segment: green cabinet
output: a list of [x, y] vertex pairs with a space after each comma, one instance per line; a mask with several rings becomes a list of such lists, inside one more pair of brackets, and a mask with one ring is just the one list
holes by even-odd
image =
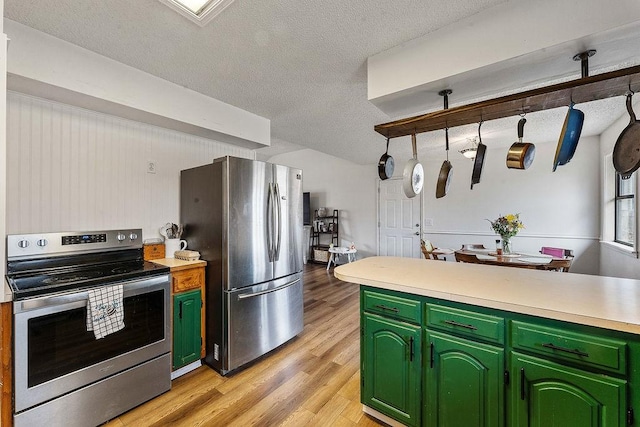
[[421, 359], [421, 327], [372, 314], [365, 313], [361, 324], [363, 336], [361, 362], [362, 388], [362, 403], [409, 426], [417, 426], [420, 421]]
[[370, 287], [361, 286], [362, 341], [361, 346], [362, 404], [408, 426], [445, 427], [620, 427], [634, 424], [633, 410], [640, 400], [640, 341], [636, 335], [521, 314]]
[[485, 344], [439, 332], [427, 331], [426, 336], [424, 366], [425, 378], [424, 400], [425, 406], [423, 426], [451, 426], [504, 427], [504, 348]]
[[202, 303], [200, 289], [181, 293], [173, 295], [173, 355], [172, 360], [173, 370], [200, 359], [201, 341], [201, 309]]
[[512, 427], [617, 427], [626, 425], [627, 381], [607, 376], [569, 367], [552, 362], [512, 352], [511, 375], [514, 379], [511, 397]]

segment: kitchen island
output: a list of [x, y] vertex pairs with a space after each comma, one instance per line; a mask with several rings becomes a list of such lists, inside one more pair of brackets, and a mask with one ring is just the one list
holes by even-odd
[[640, 406], [640, 281], [627, 279], [479, 265], [390, 257], [371, 257], [338, 267], [334, 274], [340, 280], [361, 284], [361, 398], [366, 412], [390, 423], [397, 422], [412, 426], [465, 425], [506, 426], [621, 426], [633, 423], [633, 410]]

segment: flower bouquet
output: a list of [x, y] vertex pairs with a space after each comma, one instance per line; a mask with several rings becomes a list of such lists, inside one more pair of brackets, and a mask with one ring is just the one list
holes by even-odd
[[510, 239], [518, 233], [525, 226], [519, 218], [519, 214], [508, 214], [500, 217], [494, 221], [488, 220], [491, 224], [493, 231], [501, 236], [503, 253], [506, 255], [511, 253]]

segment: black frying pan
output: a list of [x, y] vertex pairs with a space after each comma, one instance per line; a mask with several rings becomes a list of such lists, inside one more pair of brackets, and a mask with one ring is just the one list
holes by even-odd
[[449, 143], [448, 132], [448, 128], [445, 128], [446, 144], [447, 159], [443, 163], [441, 167], [437, 181], [436, 188], [436, 198], [441, 198], [446, 196], [451, 180], [453, 172], [453, 168], [451, 163], [448, 159]]
[[633, 110], [632, 101], [633, 92], [630, 92], [627, 96], [626, 103], [627, 109], [630, 116], [630, 122], [617, 139], [613, 152], [613, 164], [616, 171], [620, 174], [623, 179], [628, 179], [640, 166], [640, 123], [636, 121], [636, 117]]
[[480, 129], [483, 122], [480, 122], [478, 130], [479, 142], [476, 153], [472, 174], [471, 185], [471, 189], [473, 189], [473, 185], [480, 182], [481, 175], [486, 149], [486, 145], [482, 143]]
[[378, 166], [378, 170], [379, 176], [381, 180], [385, 180], [391, 178], [393, 174], [394, 170], [394, 160], [392, 156], [388, 155], [389, 139], [387, 137], [387, 144], [385, 153], [381, 157]]

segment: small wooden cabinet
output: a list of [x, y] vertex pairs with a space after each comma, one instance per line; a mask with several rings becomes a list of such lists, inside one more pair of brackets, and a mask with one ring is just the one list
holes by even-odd
[[[151, 260], [152, 262], [170, 267], [171, 275], [172, 304], [173, 356], [173, 370], [205, 357], [205, 294], [205, 270], [206, 262], [201, 260], [195, 261], [187, 261], [169, 258]], [[193, 350], [197, 348], [197, 353]]]
[[201, 317], [202, 299], [200, 289], [189, 291], [173, 295], [173, 343], [172, 366], [174, 370], [200, 359], [201, 355], [202, 336], [201, 335]]

